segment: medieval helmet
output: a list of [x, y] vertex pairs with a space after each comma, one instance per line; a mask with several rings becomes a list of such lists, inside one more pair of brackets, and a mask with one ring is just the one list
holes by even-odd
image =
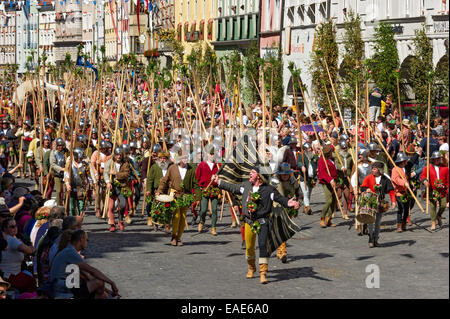
[[74, 148], [73, 152], [74, 158], [75, 161], [79, 161], [83, 159], [84, 157], [84, 151], [80, 148], [76, 147], [78, 148]]
[[65, 143], [63, 139], [61, 138], [57, 138], [56, 143], [57, 146], [65, 146]]
[[368, 147], [369, 151], [379, 151], [381, 150], [378, 145], [378, 144], [374, 142], [370, 142], [372, 143], [369, 143]]
[[157, 144], [153, 145], [152, 151], [153, 153], [157, 153], [161, 152], [162, 148], [160, 144]]

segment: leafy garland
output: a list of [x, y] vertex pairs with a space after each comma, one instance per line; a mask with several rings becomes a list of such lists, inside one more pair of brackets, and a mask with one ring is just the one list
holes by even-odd
[[177, 201], [167, 202], [166, 203], [162, 202], [154, 201], [151, 207], [150, 216], [155, 223], [163, 224], [167, 224], [171, 221], [173, 216], [173, 212], [177, 209]]
[[254, 192], [250, 194], [250, 199], [247, 204], [247, 209], [250, 214], [251, 221], [255, 221], [250, 225], [252, 233], [259, 234], [260, 232], [261, 226], [259, 222], [255, 219], [257, 219], [256, 212], [258, 207], [257, 203], [261, 200], [261, 196], [258, 192]]
[[209, 188], [202, 190], [202, 196], [206, 198], [217, 198], [220, 194], [220, 189], [217, 187], [211, 187], [213, 188]]
[[176, 200], [176, 204], [177, 208], [186, 207], [190, 207], [194, 201], [194, 195], [192, 194], [183, 194]]
[[[298, 210], [293, 207], [287, 207], [289, 208], [285, 208], [286, 213], [287, 213], [290, 218], [296, 218], [298, 215]], [[288, 197], [289, 199], [294, 198], [294, 194], [292, 193], [288, 195]]]
[[441, 199], [441, 198], [445, 196], [445, 191], [446, 187], [442, 180], [440, 179], [436, 179], [433, 184], [435, 188], [432, 193], [432, 199], [433, 201], [437, 201]]
[[120, 192], [121, 192], [122, 195], [126, 198], [128, 198], [132, 196], [132, 192], [130, 188], [127, 186], [123, 187], [122, 187]]

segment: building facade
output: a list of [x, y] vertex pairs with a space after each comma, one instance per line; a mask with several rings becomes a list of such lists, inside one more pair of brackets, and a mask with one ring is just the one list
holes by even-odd
[[39, 55], [41, 58], [44, 54], [47, 58], [45, 64], [47, 65], [51, 65], [55, 64], [55, 58], [54, 47], [56, 28], [56, 23], [55, 21], [56, 15], [54, 3], [40, 0], [38, 4], [39, 20]]
[[[149, 14], [150, 22], [150, 31], [148, 40], [145, 47], [148, 56], [155, 55], [157, 54], [160, 58], [162, 67], [171, 67], [173, 58], [173, 54], [171, 46], [169, 45], [170, 39], [176, 36], [175, 8], [177, 0], [168, 0], [162, 3], [155, 2]], [[179, 38], [181, 41], [182, 37], [180, 34]], [[183, 31], [179, 27], [179, 32]]]
[[17, 73], [23, 74], [29, 70], [33, 70], [37, 65], [39, 51], [38, 41], [39, 43], [39, 34], [38, 30], [39, 26], [39, 15], [37, 9], [37, 2], [28, 2], [28, 6], [25, 5], [18, 8], [16, 19], [16, 63], [18, 67]]
[[176, 32], [179, 40], [183, 43], [185, 50], [185, 55], [189, 55], [193, 47], [199, 43], [204, 43], [211, 46], [214, 38], [215, 40], [214, 20], [217, 12], [217, 1], [195, 0], [177, 0], [174, 7]]
[[344, 53], [343, 44], [344, 23], [347, 14], [352, 11], [361, 17], [362, 38], [365, 44], [365, 57], [370, 58], [373, 54], [375, 28], [381, 22], [391, 23], [395, 33], [401, 69], [408, 67], [409, 61], [412, 57], [414, 48], [413, 41], [415, 34], [415, 30], [420, 30], [425, 23], [427, 35], [431, 40], [433, 45], [433, 63], [435, 67], [439, 67], [446, 55], [446, 40], [448, 46], [449, 28], [449, 1], [441, 0], [330, 0], [325, 1], [313, 0], [308, 1], [298, 0], [285, 0], [282, 48], [284, 53], [284, 70], [283, 74], [285, 91], [285, 104], [292, 105], [293, 100], [291, 76], [287, 67], [289, 62], [292, 61], [303, 70], [302, 79], [308, 88], [311, 88], [312, 80], [308, 70], [314, 43], [314, 34], [316, 26], [328, 19], [332, 19], [336, 26], [337, 33], [336, 38], [338, 44], [340, 64]]
[[16, 11], [15, 7], [10, 7], [9, 5], [5, 5], [5, 3], [1, 3], [0, 6], [0, 69], [7, 69], [9, 64], [16, 64], [16, 54], [15, 56], [16, 48]]
[[259, 38], [260, 46], [260, 56], [263, 57], [267, 54], [276, 52], [280, 45], [281, 31], [283, 13], [282, 0], [261, 0], [261, 26]]
[[82, 17], [82, 2], [79, 0], [65, 0], [63, 1], [59, 0], [55, 2], [56, 20], [56, 35], [54, 44], [55, 58], [55, 63], [59, 64], [63, 63], [67, 52], [70, 54], [72, 61], [75, 61], [78, 47], [83, 42]]

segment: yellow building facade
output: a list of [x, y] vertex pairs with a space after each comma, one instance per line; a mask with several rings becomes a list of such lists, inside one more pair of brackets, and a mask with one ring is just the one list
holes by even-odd
[[184, 45], [186, 55], [190, 54], [193, 47], [198, 43], [204, 42], [212, 47], [211, 43], [215, 38], [214, 18], [217, 16], [217, 6], [216, 1], [208, 0], [177, 0], [175, 3], [175, 25], [178, 38]]

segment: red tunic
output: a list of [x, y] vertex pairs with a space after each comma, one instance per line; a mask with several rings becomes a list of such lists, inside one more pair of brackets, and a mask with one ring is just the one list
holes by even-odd
[[[441, 197], [445, 197], [448, 193], [449, 183], [449, 168], [447, 167], [441, 167], [443, 166], [439, 167], [439, 179], [443, 181], [443, 183], [446, 187], [441, 193]], [[431, 164], [430, 163], [429, 175], [429, 179], [430, 189], [435, 190], [436, 190], [434, 183], [437, 179], [437, 173], [433, 165]], [[426, 179], [427, 175], [427, 167], [425, 166], [422, 172], [421, 179], [422, 180]]]
[[318, 171], [317, 169], [319, 181], [322, 184], [331, 183], [331, 181], [337, 178], [337, 172], [336, 167], [333, 161], [329, 159], [328, 158], [327, 163], [330, 174], [328, 174], [327, 167], [323, 158], [324, 157], [320, 157], [318, 163]]
[[[195, 174], [200, 186], [202, 189], [208, 186], [211, 181], [212, 176], [218, 172], [218, 165], [219, 165], [220, 168], [220, 164], [217, 164], [215, 162], [212, 171], [206, 161], [202, 161], [198, 166]], [[216, 182], [211, 184], [212, 188], [217, 186]]]

